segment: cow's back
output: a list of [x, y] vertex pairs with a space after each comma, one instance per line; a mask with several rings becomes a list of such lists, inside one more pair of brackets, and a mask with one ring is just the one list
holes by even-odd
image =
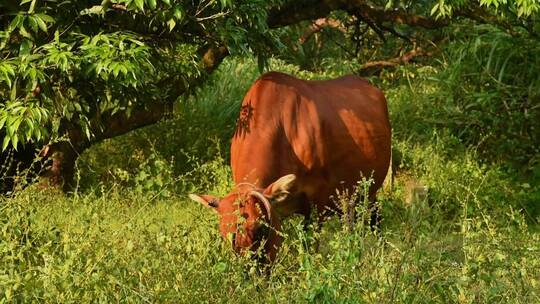
[[264, 187], [284, 175], [292, 173], [297, 175], [297, 191], [322, 208], [329, 204], [328, 197], [335, 193], [335, 188], [349, 188], [363, 176], [374, 178], [375, 183], [371, 189], [372, 194], [382, 185], [390, 160], [390, 141], [391, 135], [386, 102], [383, 94], [376, 88], [360, 77], [349, 76], [327, 81], [303, 81], [282, 73], [272, 72], [264, 75], [251, 87], [243, 101], [241, 113], [231, 147], [231, 162], [235, 183], [248, 182]]

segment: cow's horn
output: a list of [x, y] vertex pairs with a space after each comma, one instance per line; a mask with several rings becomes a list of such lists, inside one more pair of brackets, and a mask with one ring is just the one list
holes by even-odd
[[269, 222], [272, 227], [272, 219], [271, 206], [270, 202], [267, 197], [266, 197], [261, 193], [257, 191], [251, 191], [250, 194], [256, 197], [262, 201], [265, 208], [267, 212], [269, 218]]

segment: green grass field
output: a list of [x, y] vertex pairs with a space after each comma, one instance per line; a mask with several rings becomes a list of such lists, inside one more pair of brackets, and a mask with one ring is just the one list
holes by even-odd
[[[210, 84], [182, 102], [172, 119], [100, 144], [87, 151], [79, 160], [78, 187], [74, 193], [68, 194], [28, 187], [10, 198], [0, 198], [0, 303], [54, 302], [65, 303], [101, 302], [226, 303], [540, 303], [540, 170], [534, 168], [525, 174], [461, 139], [449, 114], [444, 83], [433, 79], [437, 70], [397, 70], [391, 81], [374, 81], [386, 91], [394, 133], [393, 147], [395, 174], [394, 188], [381, 191], [379, 197], [383, 213], [382, 234], [374, 235], [358, 220], [352, 233], [343, 228], [337, 216], [323, 225], [322, 229], [304, 232], [299, 218], [291, 218], [285, 225], [286, 240], [272, 271], [261, 273], [251, 261], [234, 255], [218, 234], [216, 215], [186, 198], [189, 192], [207, 192], [222, 196], [232, 186], [228, 161], [228, 148], [241, 98], [257, 75], [257, 69], [252, 60], [235, 59], [224, 62]], [[295, 73], [305, 78], [322, 78], [340, 75], [341, 71], [319, 74], [300, 72], [294, 67], [275, 61], [271, 68]], [[410, 200], [413, 185], [427, 186], [427, 195]]]

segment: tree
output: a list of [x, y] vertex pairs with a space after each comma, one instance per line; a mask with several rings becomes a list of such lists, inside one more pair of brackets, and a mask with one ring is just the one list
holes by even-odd
[[[212, 0], [192, 1], [170, 0], [48, 0], [8, 0], [0, 2], [0, 142], [4, 158], [10, 149], [36, 152], [51, 165], [43, 172], [51, 185], [69, 189], [77, 156], [92, 144], [157, 122], [168, 114], [179, 97], [201, 84], [227, 55], [256, 54], [263, 69], [267, 58], [282, 51], [285, 47], [276, 28], [297, 24], [308, 27], [307, 23], [337, 11], [343, 12], [344, 32], [354, 32], [360, 23], [383, 40], [386, 32], [409, 41], [409, 28], [434, 29], [445, 27], [457, 18], [469, 18], [538, 37], [539, 28], [536, 22], [540, 5], [534, 0], [508, 1], [495, 0], [471, 1], [341, 1], [335, 0], [313, 1]], [[27, 158], [19, 159], [27, 168], [29, 164]], [[359, 35], [350, 34], [347, 38], [352, 40]]]
[[52, 159], [51, 167], [46, 173], [53, 185], [69, 185], [77, 155], [94, 143], [158, 121], [169, 111], [178, 97], [202, 81], [219, 63], [226, 54], [248, 53], [247, 46], [262, 53], [268, 35], [264, 27], [265, 15], [263, 1], [199, 1], [194, 3], [190, 1], [147, 0], [105, 1], [22, 1], [2, 2], [0, 20], [2, 27], [0, 34], [0, 129], [2, 133], [2, 151], [9, 147], [17, 150], [21, 144], [35, 146], [43, 157]]

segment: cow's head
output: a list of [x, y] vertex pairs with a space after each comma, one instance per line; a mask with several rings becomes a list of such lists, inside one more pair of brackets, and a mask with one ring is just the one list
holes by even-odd
[[263, 254], [263, 260], [270, 262], [274, 260], [282, 239], [278, 232], [281, 226], [276, 210], [279, 205], [287, 200], [296, 178], [293, 173], [280, 178], [265, 189], [259, 189], [248, 184], [238, 184], [235, 190], [221, 199], [208, 195], [189, 195], [190, 198], [217, 212], [220, 219], [219, 228], [223, 237], [231, 242], [234, 250], [238, 253], [245, 254], [249, 251], [256, 251], [261, 250]]

